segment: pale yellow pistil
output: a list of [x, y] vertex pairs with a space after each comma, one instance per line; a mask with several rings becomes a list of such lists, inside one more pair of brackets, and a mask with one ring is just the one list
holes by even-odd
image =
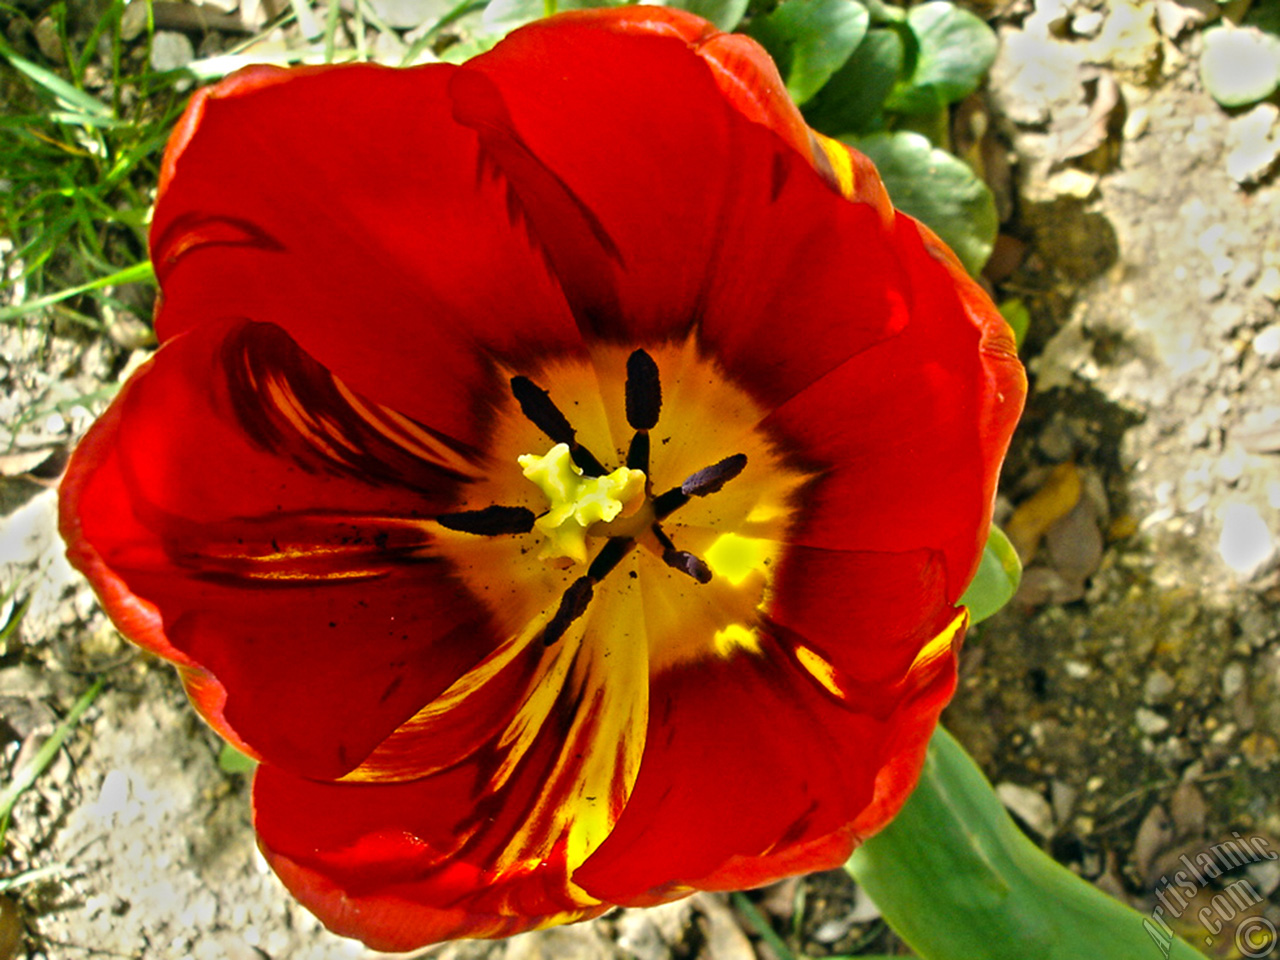
[[535, 526], [547, 536], [538, 557], [552, 561], [566, 559], [579, 563], [587, 563], [587, 538], [595, 528], [639, 511], [646, 501], [646, 477], [643, 471], [622, 467], [603, 477], [587, 477], [574, 462], [568, 445], [560, 442], [543, 456], [528, 454], [519, 456], [518, 461], [524, 476], [534, 483], [547, 498], [549, 509], [535, 521]]

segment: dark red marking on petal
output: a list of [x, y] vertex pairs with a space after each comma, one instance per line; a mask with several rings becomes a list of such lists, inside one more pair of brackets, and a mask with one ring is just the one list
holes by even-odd
[[529, 148], [515, 128], [502, 93], [488, 76], [465, 68], [455, 73], [449, 88], [455, 119], [478, 134], [483, 158], [508, 186], [508, 209], [519, 216], [533, 241], [543, 253], [577, 313], [581, 328], [602, 334], [619, 311], [614, 285], [610, 281], [623, 266], [623, 255], [591, 207], [540, 156]]
[[261, 448], [291, 457], [304, 471], [345, 474], [364, 483], [395, 484], [435, 497], [442, 488], [478, 476], [484, 460], [479, 451], [355, 395], [330, 372], [304, 353], [286, 332], [271, 324], [246, 323], [228, 332], [220, 352], [227, 383], [227, 397], [245, 434]]
[[[299, 356], [272, 347], [256, 393], [230, 395], [245, 367], [227, 363], [227, 343], [243, 336], [279, 348], [281, 341], [255, 324], [207, 324], [169, 340], [124, 388], [73, 456], [64, 485], [61, 523], [73, 562], [91, 578], [112, 618], [129, 636], [183, 665], [197, 703], [211, 722], [267, 761], [312, 776], [341, 776], [431, 698], [465, 674], [499, 642], [488, 611], [432, 552], [428, 517], [456, 505], [465, 486], [438, 459], [448, 451], [396, 447], [394, 432], [359, 413], [353, 402], [372, 410], [371, 400], [337, 394], [337, 381], [313, 378]], [[281, 401], [289, 384], [335, 404], [320, 403], [295, 423], [291, 406]], [[383, 466], [370, 477], [350, 465], [375, 450]], [[262, 426], [255, 440], [243, 426], [245, 418]], [[391, 695], [379, 700], [397, 675], [404, 678]], [[402, 423], [408, 441], [427, 443]], [[255, 396], [263, 409], [247, 407]]]
[[158, 281], [163, 285], [169, 272], [184, 255], [203, 247], [251, 247], [267, 252], [281, 252], [284, 246], [260, 226], [246, 219], [231, 217], [210, 217], [195, 211], [189, 211], [171, 222], [160, 235], [152, 238], [152, 252]]

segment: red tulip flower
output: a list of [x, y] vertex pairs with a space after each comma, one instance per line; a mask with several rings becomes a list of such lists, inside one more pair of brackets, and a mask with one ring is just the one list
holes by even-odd
[[458, 936], [496, 937], [704, 891], [742, 888], [837, 864], [891, 818], [913, 786], [939, 712], [952, 693], [966, 612], [956, 605], [981, 558], [999, 469], [1026, 387], [1007, 327], [935, 235], [893, 208], [867, 160], [807, 129], [766, 55], [754, 43], [667, 8], [565, 14], [527, 27], [463, 66], [250, 68], [196, 95], [166, 151], [150, 243], [160, 286], [157, 354], [130, 379], [75, 453], [62, 489], [62, 529], [71, 553], [123, 634], [176, 665], [198, 710], [222, 735], [260, 761], [253, 790], [256, 826], [265, 855], [288, 887], [333, 930], [390, 950]]

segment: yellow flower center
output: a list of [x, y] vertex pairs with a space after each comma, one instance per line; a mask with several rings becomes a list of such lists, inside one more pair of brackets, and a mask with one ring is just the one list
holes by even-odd
[[[767, 412], [691, 340], [635, 350], [620, 346], [593, 345], [590, 355], [549, 360], [529, 369], [507, 371], [515, 395], [498, 404], [484, 476], [468, 485], [462, 511], [471, 511], [487, 523], [484, 530], [440, 529], [435, 546], [472, 593], [485, 601], [499, 630], [517, 642], [609, 649], [620, 643], [642, 646], [651, 674], [698, 659], [756, 654], [761, 623], [769, 614], [771, 579], [810, 474], [799, 469], [761, 425]], [[660, 376], [660, 412], [636, 410], [638, 373], [628, 365], [641, 352]], [[692, 496], [680, 492], [693, 479]], [[526, 518], [517, 531], [512, 517]]]
[[535, 484], [547, 498], [549, 509], [535, 521], [535, 526], [548, 537], [539, 554], [540, 559], [554, 560], [565, 559], [584, 565], [588, 560], [586, 537], [595, 524], [606, 524], [621, 516], [631, 516], [637, 512], [645, 499], [646, 476], [642, 470], [620, 467], [604, 477], [589, 477], [572, 459], [570, 448], [566, 443], [558, 443], [544, 456], [525, 454], [517, 458], [524, 476]]

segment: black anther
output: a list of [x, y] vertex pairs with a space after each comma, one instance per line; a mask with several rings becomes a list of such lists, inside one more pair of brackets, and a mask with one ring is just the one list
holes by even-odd
[[492, 506], [481, 509], [440, 515], [436, 519], [439, 524], [448, 529], [471, 534], [486, 536], [527, 533], [533, 529], [536, 517], [532, 511], [525, 507]]
[[638, 349], [629, 356], [627, 363], [627, 377], [625, 389], [625, 407], [627, 420], [631, 427], [637, 430], [650, 430], [656, 425], [660, 413], [662, 398], [659, 371], [656, 363], [646, 351]]
[[663, 553], [663, 561], [670, 567], [688, 575], [698, 582], [704, 584], [709, 582], [712, 578], [712, 571], [704, 561], [688, 551], [668, 550]]
[[747, 464], [747, 457], [743, 454], [735, 454], [696, 472], [685, 479], [680, 488], [681, 492], [688, 496], [705, 496], [718, 491], [728, 482], [740, 474]]

